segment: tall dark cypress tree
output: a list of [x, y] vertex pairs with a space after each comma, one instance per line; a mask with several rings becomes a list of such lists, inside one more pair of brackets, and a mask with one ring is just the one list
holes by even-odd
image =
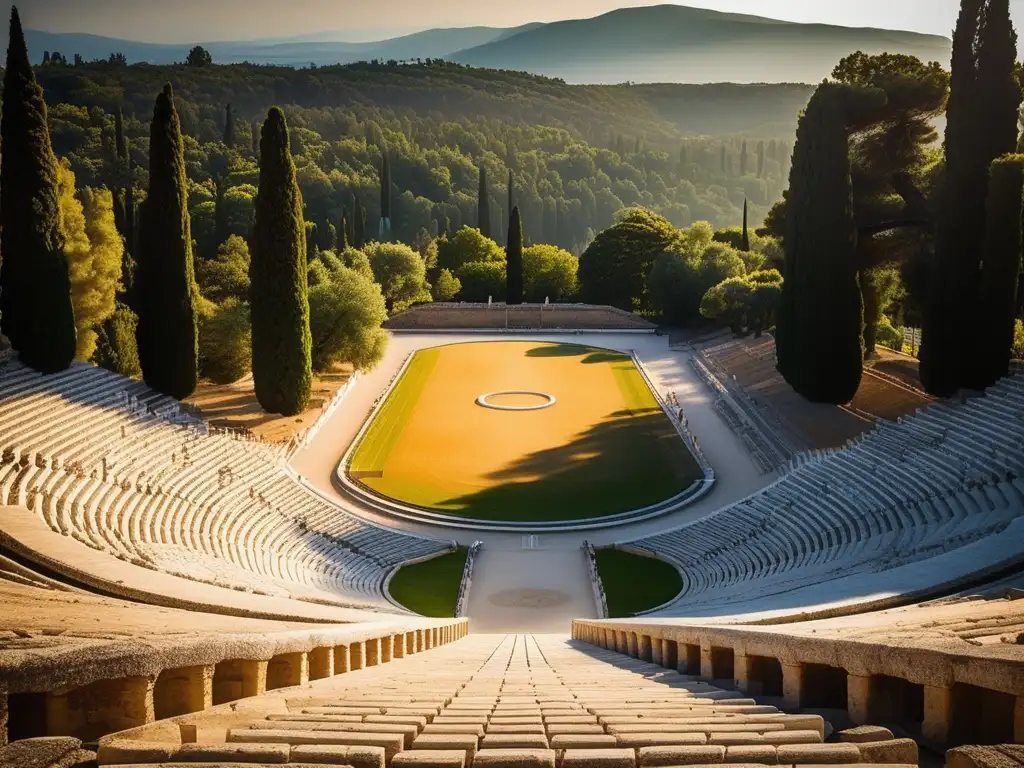
[[512, 168], [509, 166], [508, 173], [508, 209], [510, 212], [515, 208], [514, 197], [514, 185]]
[[343, 251], [350, 246], [350, 225], [349, 216], [347, 210], [343, 208], [341, 220], [341, 225], [338, 231], [338, 253]]
[[748, 202], [745, 198], [743, 209], [742, 237], [740, 251], [749, 252], [750, 250], [750, 243], [748, 225]]
[[123, 115], [122, 108], [118, 107], [115, 113], [115, 150], [116, 158], [120, 161], [124, 161], [127, 157], [127, 149], [124, 132], [123, 121]]
[[862, 373], [863, 307], [858, 277], [847, 120], [855, 99], [885, 99], [881, 92], [867, 91], [826, 83], [816, 90], [799, 121], [787, 209], [787, 234], [785, 240], [785, 276], [778, 323], [777, 345], [778, 369], [795, 390], [812, 401], [839, 404], [848, 403], [857, 391]]
[[187, 397], [194, 391], [197, 381], [198, 349], [195, 282], [183, 141], [171, 87], [169, 83], [157, 98], [150, 132], [149, 173], [149, 191], [143, 210], [143, 217], [136, 257], [137, 267], [135, 288], [139, 320], [137, 335], [139, 358], [145, 382], [154, 389], [179, 399]]
[[235, 123], [232, 106], [230, 103], [226, 105], [225, 114], [224, 143], [227, 147], [231, 148], [235, 145], [236, 139]]
[[1022, 251], [1022, 203], [1024, 199], [1024, 155], [1008, 155], [994, 161], [991, 168], [986, 214], [981, 289], [981, 300], [979, 304], [980, 325], [973, 357], [980, 370], [979, 389], [989, 386], [1008, 374], [1017, 303], [1018, 279], [1021, 271]]
[[0, 171], [0, 271], [0, 327], [24, 363], [43, 373], [53, 373], [67, 368], [74, 358], [76, 342], [75, 320], [70, 291], [70, 282], [59, 213], [59, 166], [51, 146], [43, 91], [36, 81], [29, 60], [19, 14], [16, 8], [12, 8], [0, 123], [3, 161]]
[[489, 238], [491, 235], [491, 224], [490, 203], [487, 182], [487, 176], [485, 167], [481, 164], [479, 175], [478, 200], [478, 229], [484, 236]]
[[762, 140], [758, 142], [757, 149], [757, 178], [761, 179], [764, 175], [765, 145], [764, 141]]
[[365, 236], [365, 212], [360, 202], [358, 196], [354, 202], [353, 229], [353, 247], [357, 249], [361, 249], [366, 245]]
[[963, 0], [953, 40], [953, 52], [945, 144], [946, 172], [941, 198], [934, 259], [929, 282], [929, 294], [925, 311], [920, 370], [923, 386], [934, 395], [949, 396], [962, 387], [983, 388], [987, 377], [983, 366], [976, 365], [970, 353], [975, 332], [970, 319], [977, 315], [981, 274], [981, 240], [985, 227], [985, 206], [988, 195], [989, 167], [996, 158], [1015, 149], [1021, 92], [1015, 80], [1016, 35], [1010, 21], [1008, 0]]
[[305, 230], [301, 197], [290, 147], [287, 123], [283, 112], [275, 106], [269, 112], [261, 134], [260, 173], [250, 265], [250, 297], [252, 324], [252, 366], [256, 397], [266, 412], [290, 415], [301, 413], [308, 405], [312, 380]]
[[391, 179], [390, 162], [387, 152], [382, 153], [380, 180], [380, 204], [381, 214], [379, 238], [382, 242], [388, 242], [391, 238]]
[[507, 275], [506, 302], [511, 305], [523, 304], [523, 238], [521, 217], [518, 207], [513, 207], [509, 222], [507, 241]]
[[[226, 207], [224, 199], [226, 183], [223, 178], [219, 177], [214, 179], [215, 189], [215, 249], [220, 247], [228, 238], [230, 234]], [[216, 254], [208, 254], [211, 257]]]
[[746, 140], [743, 140], [740, 155], [740, 176], [742, 177], [747, 175], [748, 165], [748, 153]]

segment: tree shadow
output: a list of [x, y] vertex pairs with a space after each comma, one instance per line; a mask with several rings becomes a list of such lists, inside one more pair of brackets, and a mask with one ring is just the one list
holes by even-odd
[[620, 352], [571, 344], [557, 344], [546, 346], [536, 347], [526, 351], [525, 356], [531, 358], [546, 358], [583, 357], [582, 364], [588, 364], [618, 362], [625, 362], [630, 360], [629, 356]]
[[641, 411], [616, 411], [566, 444], [526, 455], [488, 476], [495, 486], [445, 500], [441, 505], [449, 512], [479, 519], [529, 521], [590, 518], [624, 512], [661, 502], [686, 489], [701, 476], [699, 466], [660, 408], [648, 408]]

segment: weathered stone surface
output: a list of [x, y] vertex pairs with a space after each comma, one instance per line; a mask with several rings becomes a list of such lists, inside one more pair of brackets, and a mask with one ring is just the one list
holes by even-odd
[[392, 768], [466, 768], [466, 753], [461, 750], [448, 751], [444, 750], [407, 750], [395, 756], [392, 762]]
[[553, 750], [531, 749], [491, 749], [478, 752], [473, 762], [474, 768], [555, 768], [556, 762], [556, 754]]
[[870, 725], [864, 725], [844, 730], [837, 733], [841, 742], [857, 743], [886, 741], [894, 738], [893, 733], [888, 729], [883, 727]]
[[493, 733], [489, 731], [480, 742], [480, 749], [547, 749], [549, 745], [546, 735], [540, 734], [504, 733]]
[[166, 744], [132, 741], [122, 741], [114, 743], [101, 744], [97, 752], [97, 760], [102, 764], [151, 763], [159, 763], [171, 760], [178, 748], [177, 744]]
[[726, 755], [726, 750], [725, 746], [709, 745], [690, 746], [686, 745], [678, 746], [663, 746], [643, 747], [638, 750], [638, 762], [641, 767], [677, 766], [716, 763], [723, 763]]
[[43, 737], [16, 741], [0, 748], [0, 768], [63, 768], [74, 765], [81, 758], [82, 744], [79, 739], [68, 737]]
[[867, 763], [890, 764], [916, 764], [918, 760], [918, 744], [912, 739], [904, 738], [902, 739], [893, 739], [875, 742], [857, 742], [855, 745], [860, 752], [861, 761]]
[[218, 761], [242, 763], [267, 764], [282, 764], [288, 762], [291, 749], [288, 744], [184, 744], [174, 751], [173, 760], [184, 762], [214, 762]]
[[855, 744], [839, 743], [837, 744], [817, 744], [783, 745], [778, 747], [777, 754], [779, 764], [808, 764], [817, 765], [855, 763], [860, 762], [860, 752]]
[[636, 768], [636, 758], [635, 751], [631, 749], [615, 749], [567, 749], [562, 757], [561, 764], [562, 768]]
[[767, 745], [732, 745], [726, 747], [725, 763], [752, 763], [772, 765], [777, 763], [777, 750], [775, 746]]
[[576, 749], [608, 749], [617, 747], [616, 737], [609, 734], [563, 734], [550, 737], [550, 747], [555, 750]]
[[[347, 765], [353, 768], [384, 768], [387, 757], [387, 751], [384, 747], [364, 746], [324, 745], [298, 745], [291, 748], [289, 763], [300, 762], [316, 763], [332, 765]], [[392, 756], [392, 760], [398, 755]]]

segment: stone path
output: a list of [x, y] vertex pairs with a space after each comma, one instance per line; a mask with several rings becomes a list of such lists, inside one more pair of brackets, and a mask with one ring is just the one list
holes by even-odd
[[179, 731], [190, 743], [171, 738], [173, 723], [157, 724], [133, 733], [134, 741], [119, 737], [101, 742], [99, 764], [170, 765], [187, 762], [344, 764], [359, 768], [413, 768], [525, 766], [537, 768], [603, 768], [734, 763], [787, 764], [917, 763], [916, 745], [894, 742], [822, 743], [827, 726], [819, 715], [789, 714], [650, 663], [569, 641], [564, 635], [475, 635], [429, 652], [317, 682], [306, 689], [288, 689], [268, 694], [235, 711], [225, 707], [188, 719]]
[[[484, 542], [470, 596], [469, 613], [474, 631], [564, 631], [572, 618], [594, 616], [596, 611], [584, 560], [579, 554], [584, 539], [600, 546], [665, 531], [706, 515], [767, 485], [774, 477], [761, 475], [739, 440], [712, 407], [712, 396], [690, 368], [688, 352], [669, 350], [667, 337], [632, 334], [393, 334], [386, 357], [377, 368], [363, 376], [342, 405], [308, 447], [292, 458], [291, 467], [317, 490], [363, 519], [407, 532], [470, 543], [478, 539]], [[649, 521], [593, 531], [541, 534], [539, 551], [522, 549], [522, 535], [484, 532], [425, 525], [386, 517], [340, 496], [330, 480], [338, 462], [378, 398], [411, 352], [433, 346], [467, 341], [524, 340], [585, 344], [624, 351], [635, 350], [661, 393], [675, 392], [686, 412], [692, 429], [718, 477], [711, 493], [679, 512]], [[543, 597], [533, 591], [545, 590]]]

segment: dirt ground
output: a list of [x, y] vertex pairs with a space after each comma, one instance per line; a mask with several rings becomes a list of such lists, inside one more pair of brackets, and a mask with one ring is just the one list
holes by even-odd
[[[687, 488], [696, 476], [696, 465], [629, 358], [622, 354], [571, 345], [527, 342], [460, 343], [419, 352], [352, 461], [356, 472], [383, 471], [383, 477], [363, 477], [362, 482], [380, 493], [417, 505], [488, 519], [541, 519], [585, 517], [626, 511], [660, 501]], [[479, 395], [521, 389], [553, 395], [555, 405], [533, 411], [501, 411], [477, 404]], [[538, 402], [541, 398], [505, 398], [504, 405]]]
[[254, 394], [252, 374], [247, 375], [235, 383], [224, 385], [202, 382], [192, 396], [184, 402], [196, 409], [199, 415], [214, 426], [245, 430], [260, 436], [268, 442], [284, 443], [314, 422], [324, 408], [352, 375], [352, 367], [346, 364], [336, 366], [335, 370], [314, 376], [309, 407], [304, 413], [296, 417], [288, 417], [264, 412]]

